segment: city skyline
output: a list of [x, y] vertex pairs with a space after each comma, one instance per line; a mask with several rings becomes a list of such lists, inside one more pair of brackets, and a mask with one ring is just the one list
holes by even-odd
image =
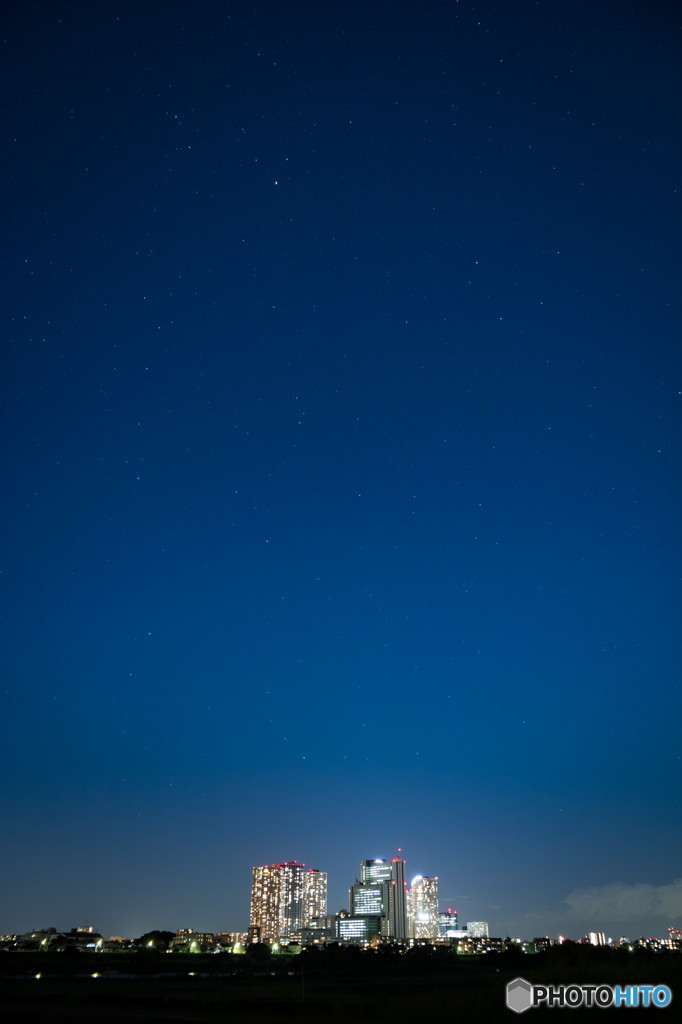
[[1, 876], [12, 881], [0, 906], [0, 932], [91, 922], [113, 935], [189, 926], [211, 934], [249, 921], [250, 867], [300, 858], [328, 873], [328, 906], [344, 907], [360, 856], [401, 858], [438, 881], [440, 904], [503, 935], [659, 934], [682, 921], [682, 685], [682, 363], [681, 328], [682, 26], [679, 6], [656, 2], [353, 0], [271, 2], [227, 0], [38, 0], [10, 5], [3, 23], [0, 102], [3, 123], [2, 454], [0, 597]]
[[[636, 928], [626, 937], [624, 930], [607, 936], [607, 932], [590, 927], [569, 935], [565, 930], [538, 930], [536, 935], [491, 927], [487, 921], [461, 919], [457, 908], [443, 905], [439, 898], [438, 877], [416, 874], [408, 885], [405, 860], [399, 856], [391, 858], [371, 858], [360, 861], [360, 871], [348, 890], [348, 900], [335, 908], [327, 905], [328, 873], [294, 860], [252, 867], [247, 927], [233, 924], [211, 931], [193, 927], [156, 929], [197, 936], [222, 935], [243, 935], [245, 941], [279, 946], [290, 942], [307, 944], [339, 941], [364, 942], [375, 941], [404, 943], [493, 937], [527, 941], [544, 935], [549, 941], [587, 941], [594, 946], [623, 939], [652, 939]], [[97, 929], [87, 921], [81, 925], [56, 931], [82, 934], [87, 939]], [[660, 930], [659, 940], [666, 935], [678, 939], [682, 930], [674, 924]], [[401, 887], [404, 898], [396, 900], [394, 888], [397, 884]], [[31, 931], [45, 934], [49, 926], [43, 924]], [[19, 929], [14, 934], [27, 935], [31, 930]], [[365, 918], [363, 928], [353, 924]], [[150, 924], [141, 934], [153, 930]], [[126, 934], [131, 940], [135, 933]]]

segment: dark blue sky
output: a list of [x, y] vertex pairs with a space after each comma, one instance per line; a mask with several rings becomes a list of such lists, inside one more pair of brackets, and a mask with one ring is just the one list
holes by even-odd
[[224, 2], [14, 3], [2, 29], [3, 343], [2, 668], [3, 841], [1, 932], [93, 922], [104, 934], [139, 934], [150, 928], [245, 929], [252, 864], [298, 859], [329, 872], [331, 911], [345, 905], [361, 859], [404, 852], [409, 874], [438, 874], [442, 903], [502, 934], [659, 933], [682, 918], [680, 791], [681, 370], [680, 339], [680, 10], [665, 2]]

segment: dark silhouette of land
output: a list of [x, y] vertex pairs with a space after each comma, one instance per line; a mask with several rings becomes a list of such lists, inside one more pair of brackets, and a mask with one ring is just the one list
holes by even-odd
[[[663, 1021], [676, 1019], [681, 996], [682, 955], [600, 948], [570, 943], [532, 956], [517, 952], [461, 957], [446, 947], [419, 947], [404, 953], [387, 946], [374, 951], [337, 946], [309, 949], [298, 955], [271, 955], [266, 947], [252, 947], [244, 954], [162, 954], [144, 951], [112, 954], [7, 952], [0, 955], [0, 1003], [8, 1020], [23, 1024], [79, 1022], [98, 1024], [129, 1024], [227, 1021], [233, 1024], [267, 1024], [299, 1020], [382, 1024], [427, 1021], [512, 1021], [517, 1018], [505, 1006], [505, 985], [519, 975], [536, 984], [666, 984], [673, 990], [673, 1003], [657, 1017], [657, 1009], [627, 1009], [627, 1021], [644, 1013]], [[590, 1012], [600, 1020], [624, 1009], [530, 1009], [530, 1024], [544, 1016], [556, 1022]]]

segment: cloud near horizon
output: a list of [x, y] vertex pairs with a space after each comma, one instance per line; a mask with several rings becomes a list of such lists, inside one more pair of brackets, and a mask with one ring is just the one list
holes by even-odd
[[618, 882], [602, 886], [575, 889], [566, 898], [565, 902], [569, 907], [570, 916], [577, 919], [592, 919], [596, 917], [613, 922], [663, 916], [673, 920], [682, 918], [682, 879], [676, 879], [671, 883], [659, 886], [653, 886], [647, 883], [626, 884]]

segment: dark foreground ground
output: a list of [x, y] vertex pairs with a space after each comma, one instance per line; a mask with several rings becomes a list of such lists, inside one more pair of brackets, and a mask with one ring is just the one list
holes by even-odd
[[[403, 956], [391, 951], [368, 952], [352, 949], [313, 950], [298, 956], [268, 957], [262, 949], [255, 955], [169, 955], [145, 953], [115, 954], [5, 953], [0, 956], [0, 1009], [4, 1021], [26, 1024], [159, 1024], [226, 1021], [230, 1024], [274, 1024], [291, 1021], [363, 1024], [418, 1024], [431, 1020], [444, 1024], [449, 1021], [504, 1021], [574, 1020], [589, 1014], [601, 1022], [620, 1014], [624, 1024], [638, 1018], [671, 1023], [682, 1019], [682, 954], [628, 953], [577, 946], [535, 955], [493, 954], [477, 957], [458, 957], [446, 950], [416, 950]], [[520, 976], [535, 984], [667, 984], [673, 991], [673, 1003], [665, 1009], [532, 1009], [520, 1016], [505, 1008], [505, 983]]]

